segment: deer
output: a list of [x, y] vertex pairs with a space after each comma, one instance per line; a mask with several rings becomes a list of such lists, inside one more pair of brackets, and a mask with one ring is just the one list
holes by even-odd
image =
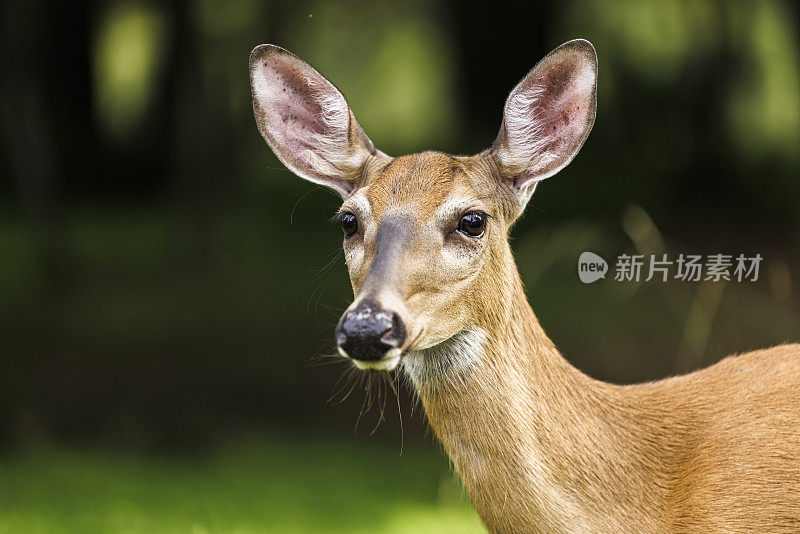
[[786, 344], [726, 357], [709, 367], [647, 383], [619, 385], [593, 379], [568, 362], [545, 333], [529, 304], [507, 237], [538, 185], [573, 161], [595, 122], [598, 61], [593, 45], [579, 38], [563, 44], [544, 57], [511, 91], [504, 105], [499, 133], [489, 148], [473, 157], [430, 151], [393, 158], [377, 149], [364, 132], [341, 92], [306, 62], [276, 45], [260, 45], [252, 51], [249, 65], [254, 114], [260, 134], [280, 161], [299, 177], [337, 192], [343, 199], [336, 216], [344, 233], [343, 249], [354, 298], [334, 329], [339, 354], [365, 373], [403, 373], [420, 399], [428, 422], [447, 454], [484, 526], [491, 532], [603, 533], [744, 532], [800, 532], [800, 344]]

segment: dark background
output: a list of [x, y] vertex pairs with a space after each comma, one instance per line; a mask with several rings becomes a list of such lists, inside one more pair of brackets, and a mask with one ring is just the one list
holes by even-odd
[[[512, 5], [455, 2], [272, 2], [208, 0], [197, 2], [29, 2], [3, 2], [0, 171], [0, 446], [17, 450], [43, 443], [101, 444], [110, 447], [181, 450], [202, 448], [232, 434], [274, 430], [328, 434], [351, 433], [366, 394], [360, 385], [342, 404], [325, 405], [346, 365], [314, 358], [333, 351], [333, 326], [352, 297], [341, 254], [340, 230], [327, 222], [339, 198], [286, 172], [259, 137], [250, 106], [247, 65], [249, 51], [259, 43], [277, 43], [309, 61], [341, 89], [376, 146], [392, 155], [431, 149], [474, 154], [494, 140], [507, 91], [546, 53], [569, 38], [592, 40], [599, 57], [599, 110], [594, 130], [573, 165], [540, 187], [513, 235], [520, 268], [538, 318], [569, 360], [595, 377], [620, 382], [652, 379], [706, 365], [727, 354], [800, 338], [800, 53], [797, 4], [777, 2], [528, 2]], [[577, 257], [588, 249], [611, 261], [620, 253], [759, 253], [765, 258], [756, 283], [617, 283], [611, 277], [587, 287], [576, 278]], [[386, 422], [376, 434], [397, 442], [399, 428], [394, 397], [388, 393]], [[408, 424], [412, 401], [401, 393], [406, 440], [425, 430], [418, 409]], [[375, 408], [362, 421], [359, 433], [368, 434], [380, 416]]]

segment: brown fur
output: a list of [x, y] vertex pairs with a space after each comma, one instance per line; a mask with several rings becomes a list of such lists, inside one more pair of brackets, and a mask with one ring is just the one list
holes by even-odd
[[[628, 386], [605, 384], [582, 374], [562, 358], [537, 321], [525, 297], [506, 238], [511, 221], [500, 216], [491, 221], [496, 225], [481, 271], [447, 306], [434, 308], [436, 321], [477, 324], [492, 335], [478, 366], [457, 382], [415, 384], [432, 427], [442, 442], [482, 519], [492, 532], [800, 532], [800, 345], [786, 345], [727, 358], [710, 368], [652, 383]], [[417, 206], [418, 212], [433, 213], [453, 188], [466, 188], [477, 198], [498, 186], [486, 157], [462, 158], [458, 173], [443, 155], [428, 153], [404, 157], [365, 184], [376, 221], [391, 206]], [[430, 251], [410, 246], [400, 279], [419, 280], [404, 296], [411, 298], [426, 282], [441, 283], [434, 275], [421, 276], [417, 270], [429, 265]], [[503, 213], [502, 202], [489, 198], [492, 212]], [[424, 312], [409, 309], [410, 324]]]
[[[341, 210], [355, 214], [359, 230], [343, 241], [356, 304], [367, 297], [400, 316], [409, 334], [402, 345], [403, 366], [413, 381], [431, 425], [443, 445], [484, 523], [491, 532], [635, 533], [720, 532], [800, 532], [800, 345], [786, 345], [726, 358], [715, 365], [693, 373], [646, 384], [618, 386], [591, 379], [570, 365], [546, 336], [527, 301], [508, 241], [508, 233], [537, 183], [566, 165], [583, 143], [594, 120], [596, 58], [589, 42], [572, 40], [550, 54], [512, 92], [498, 139], [490, 150], [471, 158], [428, 152], [393, 159], [374, 149], [350, 113], [349, 134], [336, 133], [337, 123], [328, 124], [335, 139], [347, 139], [347, 147], [322, 142], [321, 155], [347, 163], [333, 176], [325, 174], [333, 167], [292, 146], [316, 146], [298, 128], [284, 145], [281, 122], [267, 120], [282, 101], [265, 81], [262, 65], [281, 73], [299, 69], [341, 109], [345, 100], [318, 73], [287, 52], [267, 44], [255, 49], [251, 58], [256, 118], [263, 135], [282, 160], [307, 179], [339, 190], [345, 199]], [[526, 86], [540, 84], [557, 101], [530, 100], [548, 113], [531, 115], [530, 120], [558, 118], [564, 127], [551, 137], [549, 126], [534, 134], [533, 151], [520, 150], [526, 121], [515, 94], [528, 99]], [[474, 239], [455, 230], [462, 215], [476, 210], [490, 214], [484, 234]], [[378, 262], [378, 227], [388, 228]], [[508, 144], [510, 128], [515, 132], [514, 143]], [[288, 101], [295, 109], [303, 102]]]
[[[492, 532], [796, 532], [800, 526], [800, 345], [785, 345], [728, 358], [704, 370], [652, 383], [628, 386], [607, 384], [588, 378], [565, 361], [539, 325], [525, 297], [506, 237], [515, 212], [488, 155], [460, 159], [455, 171], [450, 157], [433, 152], [399, 158], [362, 184], [376, 221], [392, 208], [413, 211], [421, 227], [455, 189], [482, 201], [493, 218], [484, 262], [468, 284], [446, 298], [435, 293], [449, 274], [431, 272], [432, 247], [414, 243], [407, 247], [398, 276], [385, 282], [387, 288], [401, 284], [400, 297], [406, 301], [405, 319], [418, 340], [427, 316], [439, 324], [441, 338], [469, 324], [477, 325], [492, 334], [477, 367], [455, 381], [415, 384], [431, 425], [452, 460], [480, 516]], [[356, 295], [374, 252], [367, 246], [367, 256], [352, 275]]]

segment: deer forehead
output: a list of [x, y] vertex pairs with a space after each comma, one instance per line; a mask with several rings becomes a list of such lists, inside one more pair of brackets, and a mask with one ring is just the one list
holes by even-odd
[[469, 158], [460, 158], [438, 153], [423, 153], [399, 157], [392, 160], [365, 181], [365, 185], [344, 204], [365, 217], [378, 222], [386, 212], [400, 212], [410, 214], [415, 221], [423, 223], [432, 221], [444, 224], [458, 215], [460, 211], [488, 207], [483, 204], [480, 180], [471, 170]]

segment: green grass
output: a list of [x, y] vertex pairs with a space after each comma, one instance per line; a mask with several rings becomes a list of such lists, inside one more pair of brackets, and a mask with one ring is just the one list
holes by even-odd
[[346, 441], [316, 437], [310, 440], [291, 438], [263, 440], [226, 448], [211, 455], [150, 457], [130, 454], [47, 450], [0, 457], [0, 533], [9, 533], [239, 533], [363, 533], [466, 533], [483, 531], [476, 514], [449, 469], [445, 458], [432, 446], [410, 449], [399, 455], [399, 448], [373, 444], [368, 437], [359, 436]]

